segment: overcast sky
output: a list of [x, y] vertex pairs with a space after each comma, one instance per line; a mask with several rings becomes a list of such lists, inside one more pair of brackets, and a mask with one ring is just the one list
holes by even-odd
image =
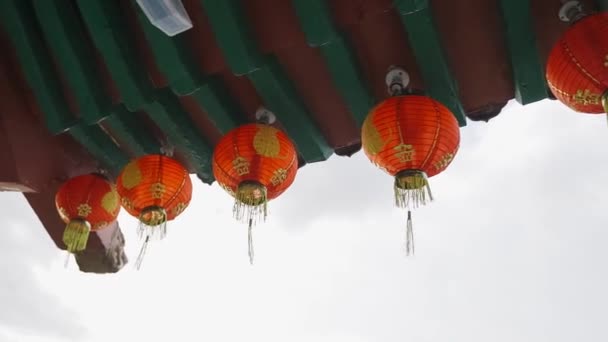
[[[537, 342], [608, 341], [608, 146], [608, 129], [605, 116], [575, 115], [556, 102], [544, 101], [524, 108], [513, 102], [491, 123], [471, 123], [463, 129], [460, 153], [443, 174], [430, 179], [436, 201], [414, 213], [415, 258], [404, 257], [405, 213], [393, 207], [392, 179], [371, 165], [362, 152], [351, 158], [337, 157], [301, 169], [292, 188], [271, 204], [269, 221], [255, 229], [256, 264], [249, 267], [245, 227], [231, 218], [232, 199], [215, 185], [210, 187], [194, 180], [194, 200], [183, 216], [170, 223], [167, 239], [151, 245], [141, 271], [134, 271], [132, 262], [116, 275], [97, 276], [79, 273], [74, 261], [66, 271], [63, 267], [64, 253], [57, 250], [20, 193], [0, 193], [4, 225], [0, 242], [0, 341], [22, 342], [107, 341], [390, 342]], [[127, 241], [126, 253], [133, 262], [139, 249], [135, 220], [122, 213], [120, 222]]]

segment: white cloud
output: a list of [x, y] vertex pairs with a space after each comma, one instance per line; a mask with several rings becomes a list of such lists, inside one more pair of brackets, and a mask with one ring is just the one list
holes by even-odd
[[[210, 187], [195, 182], [194, 202], [181, 218], [170, 224], [168, 239], [152, 245], [141, 272], [134, 272], [131, 265], [115, 276], [92, 276], [62, 269], [63, 254], [55, 251], [49, 239], [32, 228], [36, 236], [12, 237], [4, 255], [9, 261], [23, 255], [33, 237], [41, 244], [23, 257], [18, 269], [4, 269], [5, 283], [43, 288], [53, 295], [46, 305], [64, 305], [79, 316], [55, 314], [60, 322], [34, 316], [30, 334], [47, 334], [40, 326], [70, 324], [74, 320], [87, 328], [86, 340], [63, 334], [67, 341], [147, 340], [280, 341], [368, 341], [399, 342], [406, 340], [427, 342], [460, 341], [534, 342], [607, 341], [604, 318], [608, 300], [608, 275], [605, 270], [608, 212], [603, 208], [608, 201], [606, 174], [608, 167], [608, 131], [604, 117], [573, 114], [554, 102], [544, 102], [523, 108], [514, 103], [488, 124], [472, 123], [462, 130], [463, 141], [459, 156], [445, 173], [431, 179], [436, 202], [414, 213], [417, 257], [408, 260], [402, 255], [404, 213], [392, 207], [392, 180], [367, 162], [361, 153], [349, 159], [336, 157], [325, 163], [303, 167], [293, 187], [271, 205], [270, 221], [255, 228], [256, 266], [248, 267], [245, 227], [231, 219], [232, 200], [216, 186]], [[134, 219], [121, 215], [130, 260], [134, 260], [137, 250]], [[18, 227], [38, 227], [30, 211], [20, 207], [10, 211], [21, 220]], [[16, 297], [14, 307], [26, 312], [36, 312], [25, 297]], [[17, 329], [9, 317], [0, 315], [0, 329]], [[23, 279], [20, 274], [40, 265], [33, 279]], [[36, 300], [46, 297], [38, 291], [30, 290]]]

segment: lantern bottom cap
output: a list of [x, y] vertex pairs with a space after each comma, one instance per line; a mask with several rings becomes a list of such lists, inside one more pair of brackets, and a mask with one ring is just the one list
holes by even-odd
[[416, 170], [405, 170], [401, 171], [395, 175], [395, 187], [399, 189], [406, 190], [414, 190], [423, 188], [427, 186], [428, 182], [426, 174], [422, 171]]
[[161, 207], [157, 206], [150, 206], [143, 209], [139, 217], [139, 221], [148, 226], [157, 226], [162, 224], [167, 221], [167, 215], [165, 209]]
[[237, 220], [249, 222], [250, 226], [260, 220], [265, 220], [267, 213], [267, 187], [256, 181], [243, 181], [238, 186], [235, 195], [235, 203], [233, 209], [233, 215]]
[[267, 200], [267, 191], [266, 187], [262, 184], [256, 181], [243, 181], [238, 185], [236, 193], [236, 199], [240, 202], [246, 205], [252, 206], [256, 206], [264, 204]]

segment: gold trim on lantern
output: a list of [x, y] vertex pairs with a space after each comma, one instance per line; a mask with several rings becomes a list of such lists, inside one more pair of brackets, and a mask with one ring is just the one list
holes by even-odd
[[130, 190], [136, 186], [142, 181], [143, 177], [140, 169], [138, 165], [137, 161], [131, 161], [124, 169], [122, 175], [122, 184], [125, 188]]
[[116, 213], [117, 208], [118, 210], [119, 204], [119, 197], [116, 191], [112, 188], [112, 190], [104, 195], [101, 201], [101, 205], [102, 207], [107, 213], [112, 214]]
[[58, 210], [58, 212], [63, 221], [66, 222], [70, 220], [70, 218], [65, 208], [61, 207], [59, 207]]
[[372, 155], [375, 155], [381, 151], [384, 147], [386, 143], [381, 136], [378, 131], [376, 127], [370, 119], [364, 121], [362, 133], [363, 133], [363, 141], [366, 141], [364, 146], [368, 153]]
[[254, 137], [253, 142], [253, 146], [257, 154], [265, 157], [274, 158], [278, 157], [280, 152], [280, 142], [277, 136], [278, 130], [272, 126], [264, 125], [258, 125], [257, 127], [258, 129]]

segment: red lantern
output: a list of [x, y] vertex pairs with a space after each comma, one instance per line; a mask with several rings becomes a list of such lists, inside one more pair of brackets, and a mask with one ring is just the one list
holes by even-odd
[[113, 184], [102, 176], [93, 174], [79, 176], [72, 178], [63, 184], [59, 189], [56, 195], [55, 201], [58, 212], [62, 220], [67, 224], [63, 236], [63, 242], [66, 244], [68, 252], [73, 253], [85, 250], [90, 232], [99, 230], [104, 228], [116, 219], [120, 210], [120, 203], [119, 196]]
[[265, 219], [267, 214], [267, 201], [274, 199], [284, 192], [294, 181], [298, 167], [298, 161], [296, 149], [286, 134], [270, 125], [262, 124], [246, 124], [230, 131], [219, 141], [214, 151], [212, 162], [214, 176], [220, 186], [235, 198], [233, 212], [236, 219], [248, 221], [249, 227], [249, 250], [250, 262], [253, 262], [253, 251], [251, 229], [254, 223], [259, 219]]
[[459, 125], [454, 115], [443, 105], [430, 97], [417, 95], [399, 95], [407, 81], [400, 78], [408, 74], [397, 68], [389, 76], [396, 75], [397, 81], [388, 77], [387, 82], [392, 89], [396, 84], [395, 95], [383, 101], [371, 110], [362, 126], [362, 147], [371, 162], [395, 178], [394, 189], [396, 206], [408, 209], [407, 234], [407, 253], [413, 252], [413, 236], [410, 210], [424, 204], [433, 198], [427, 178], [437, 175], [447, 168], [458, 151], [460, 138]]
[[123, 170], [117, 179], [117, 190], [121, 197], [121, 202], [126, 211], [140, 220], [139, 234], [146, 238], [136, 265], [140, 266], [150, 237], [158, 233], [161, 239], [166, 236], [166, 223], [176, 218], [186, 209], [190, 202], [192, 194], [192, 184], [188, 171], [175, 159], [161, 155], [146, 155], [130, 162]]
[[549, 87], [557, 99], [573, 110], [584, 113], [604, 113], [608, 111], [606, 100], [608, 95], [608, 43], [605, 38], [608, 33], [608, 13], [604, 12], [585, 17], [574, 23], [563, 35], [554, 46], [550, 53], [547, 64], [546, 75]]

